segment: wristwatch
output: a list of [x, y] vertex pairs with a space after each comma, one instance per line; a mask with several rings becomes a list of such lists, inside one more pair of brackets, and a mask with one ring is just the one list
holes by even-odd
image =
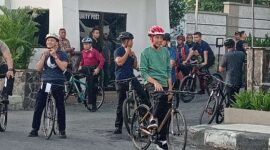
[[13, 68], [9, 68], [8, 71], [14, 71], [14, 69]]

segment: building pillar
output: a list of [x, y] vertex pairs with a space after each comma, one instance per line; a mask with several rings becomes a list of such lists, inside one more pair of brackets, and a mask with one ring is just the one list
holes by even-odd
[[49, 17], [50, 15], [49, 22], [49, 32], [52, 33], [57, 33], [57, 35], [60, 28], [65, 28], [67, 32], [67, 38], [68, 38], [70, 42], [72, 47], [74, 47], [78, 52], [80, 49], [80, 44], [79, 17], [79, 8], [78, 1], [76, 0], [60, 0], [54, 1], [56, 0], [50, 0], [49, 3]]
[[164, 28], [165, 32], [170, 32], [170, 28], [169, 13], [169, 0], [156, 0], [156, 23]]

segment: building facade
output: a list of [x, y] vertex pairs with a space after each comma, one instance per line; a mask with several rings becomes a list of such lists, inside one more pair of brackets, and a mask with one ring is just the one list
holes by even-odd
[[[138, 56], [143, 49], [149, 44], [149, 40], [147, 36], [147, 31], [150, 26], [155, 25], [163, 26], [168, 33], [169, 31], [169, 4], [168, 0], [0, 0], [0, 5], [3, 5], [11, 9], [14, 9], [26, 7], [44, 9], [49, 10], [49, 32], [58, 33], [59, 28], [65, 27], [67, 31], [67, 36], [70, 41], [72, 46], [78, 51], [80, 48], [80, 39], [84, 36], [88, 35], [91, 30], [94, 26], [98, 26], [102, 28], [104, 32], [109, 32], [114, 34], [114, 38], [117, 37], [120, 31], [128, 31], [134, 34], [135, 39], [134, 42], [134, 49]], [[114, 23], [113, 27], [109, 26]]]

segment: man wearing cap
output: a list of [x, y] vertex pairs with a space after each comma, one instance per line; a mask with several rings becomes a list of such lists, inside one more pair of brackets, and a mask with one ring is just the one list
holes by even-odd
[[43, 110], [46, 104], [46, 100], [48, 95], [47, 90], [51, 90], [51, 91], [56, 103], [57, 113], [57, 118], [59, 129], [59, 138], [66, 138], [65, 128], [66, 128], [65, 106], [64, 103], [64, 87], [65, 77], [63, 73], [67, 68], [68, 62], [68, 57], [66, 53], [59, 48], [59, 37], [55, 34], [48, 34], [46, 37], [46, 43], [47, 47], [45, 50], [36, 66], [37, 71], [42, 72], [41, 80], [42, 84], [37, 96], [33, 119], [32, 126], [32, 130], [29, 134], [29, 137], [38, 137], [38, 132], [40, 128], [41, 118]]

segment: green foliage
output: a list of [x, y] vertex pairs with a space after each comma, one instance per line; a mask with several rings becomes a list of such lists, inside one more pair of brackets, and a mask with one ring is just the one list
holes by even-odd
[[[219, 12], [223, 12], [223, 2], [227, 0], [200, 0], [199, 3], [199, 11], [204, 11]], [[186, 2], [188, 6], [188, 10], [195, 10], [196, 0], [185, 0], [185, 2]]]
[[34, 45], [37, 45], [37, 37], [35, 37], [35, 33], [38, 32], [38, 27], [37, 29], [38, 24], [32, 20], [31, 10], [27, 8], [14, 10], [11, 10], [4, 7], [0, 7], [0, 9], [3, 13], [3, 15], [0, 15], [0, 39], [4, 41], [8, 46], [10, 49], [14, 62], [15, 68], [18, 69], [26, 69], [28, 66], [29, 62], [29, 58], [31, 57], [33, 50]]
[[235, 95], [236, 102], [235, 102], [233, 107], [237, 108], [250, 109], [251, 109], [252, 106], [251, 105], [250, 101], [252, 98], [252, 93], [247, 91], [243, 91], [245, 92], [240, 92], [240, 93]]
[[184, 0], [169, 0], [169, 10], [170, 20], [170, 24], [171, 28], [173, 28], [179, 25], [180, 20], [183, 19], [184, 15], [185, 15], [187, 6]]
[[[254, 47], [270, 47], [270, 39], [268, 35], [266, 33], [265, 38], [254, 38]], [[250, 33], [249, 36], [247, 38], [248, 45], [251, 46], [252, 44], [251, 45], [252, 39], [252, 37]]]
[[[251, 4], [251, 0], [200, 0], [199, 3], [199, 10], [202, 11], [220, 12], [223, 12], [223, 2], [234, 2], [247, 4]], [[188, 10], [195, 10], [195, 6], [196, 0], [183, 0], [187, 3], [188, 7]], [[255, 0], [255, 4], [259, 5], [270, 6], [270, 1], [268, 0]]]
[[236, 100], [235, 105], [234, 103], [233, 107], [238, 108], [244, 109], [259, 110], [266, 111], [270, 111], [270, 92], [265, 92], [267, 93], [261, 92], [262, 91], [252, 93], [251, 91], [245, 91], [240, 93], [235, 96]]

